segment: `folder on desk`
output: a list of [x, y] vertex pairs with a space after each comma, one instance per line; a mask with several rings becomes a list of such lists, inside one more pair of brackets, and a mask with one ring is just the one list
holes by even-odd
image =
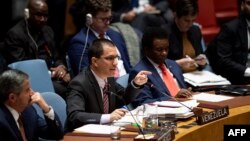
[[184, 78], [185, 81], [195, 87], [208, 86], [226, 85], [230, 85], [231, 83], [225, 78], [219, 75], [217, 75], [212, 72], [204, 70], [200, 71], [196, 71], [185, 73], [183, 74]]

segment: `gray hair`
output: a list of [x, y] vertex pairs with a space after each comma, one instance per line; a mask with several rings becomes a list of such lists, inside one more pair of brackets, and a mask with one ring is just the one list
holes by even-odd
[[18, 70], [12, 69], [14, 70], [7, 70], [3, 72], [0, 76], [0, 100], [1, 102], [5, 102], [8, 98], [10, 93], [13, 93], [19, 95], [22, 90], [23, 86], [22, 88], [23, 85], [22, 85], [24, 81], [29, 79], [29, 76], [25, 73], [19, 70]]

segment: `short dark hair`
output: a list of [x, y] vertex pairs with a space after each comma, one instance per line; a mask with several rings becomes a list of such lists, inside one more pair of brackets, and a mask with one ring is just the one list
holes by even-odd
[[19, 95], [22, 90], [23, 86], [22, 88], [23, 85], [22, 85], [25, 80], [28, 80], [29, 76], [25, 73], [19, 70], [12, 69], [14, 70], [7, 70], [3, 72], [0, 76], [0, 101], [1, 103], [6, 101], [8, 98], [10, 93], [14, 93], [18, 95]]
[[111, 10], [112, 7], [111, 0], [86, 0], [85, 3], [84, 8], [85, 6], [85, 16], [88, 13], [92, 14], [92, 16], [95, 16], [98, 12], [102, 11], [103, 12], [108, 12], [106, 11]]
[[167, 39], [168, 41], [169, 37], [169, 34], [167, 30], [161, 27], [148, 27], [145, 31], [142, 38], [142, 47], [143, 51], [152, 49], [154, 39]]
[[101, 56], [102, 54], [103, 56], [103, 47], [105, 44], [110, 46], [112, 47], [116, 47], [116, 46], [111, 40], [105, 39], [98, 39], [94, 40], [91, 46], [90, 46], [88, 50], [88, 54], [89, 64], [91, 64], [91, 58], [93, 57], [100, 58]]
[[175, 4], [175, 6], [174, 11], [176, 12], [176, 16], [179, 17], [186, 16], [190, 15], [193, 16], [198, 14], [198, 4], [197, 0], [177, 0]]

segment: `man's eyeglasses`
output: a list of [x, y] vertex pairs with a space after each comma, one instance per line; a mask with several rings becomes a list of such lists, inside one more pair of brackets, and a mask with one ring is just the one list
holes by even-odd
[[100, 58], [104, 58], [104, 59], [109, 61], [120, 60], [122, 58], [119, 56], [108, 56], [106, 57], [102, 57]]
[[109, 17], [95, 17], [95, 18], [100, 20], [105, 23], [107, 23], [109, 20], [109, 22], [112, 21], [113, 17], [111, 16]]

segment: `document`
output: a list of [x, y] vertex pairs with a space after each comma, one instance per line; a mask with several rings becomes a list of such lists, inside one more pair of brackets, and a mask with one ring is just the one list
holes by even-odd
[[181, 107], [184, 105], [191, 108], [194, 107], [198, 106], [199, 103], [197, 103], [197, 100], [193, 99], [192, 100], [182, 101], [184, 102], [170, 101], [163, 101], [157, 102], [159, 101], [153, 103], [157, 105], [159, 106], [172, 107], [174, 108]]
[[221, 95], [218, 95], [206, 93], [201, 93], [197, 94], [193, 95], [193, 96], [192, 98], [197, 100], [200, 101], [215, 102], [219, 102], [231, 99], [235, 98], [234, 97]]
[[184, 78], [185, 81], [190, 84], [196, 87], [197, 86], [205, 86], [222, 85], [230, 85], [231, 83], [225, 78], [219, 75], [217, 75], [209, 71], [203, 70], [201, 71], [196, 71], [185, 73], [183, 74]]
[[[111, 129], [110, 125], [106, 125], [94, 124], [89, 124], [85, 125], [75, 129], [74, 131], [82, 133], [86, 133], [99, 134], [111, 134]], [[121, 127], [117, 126], [117, 130]]]

